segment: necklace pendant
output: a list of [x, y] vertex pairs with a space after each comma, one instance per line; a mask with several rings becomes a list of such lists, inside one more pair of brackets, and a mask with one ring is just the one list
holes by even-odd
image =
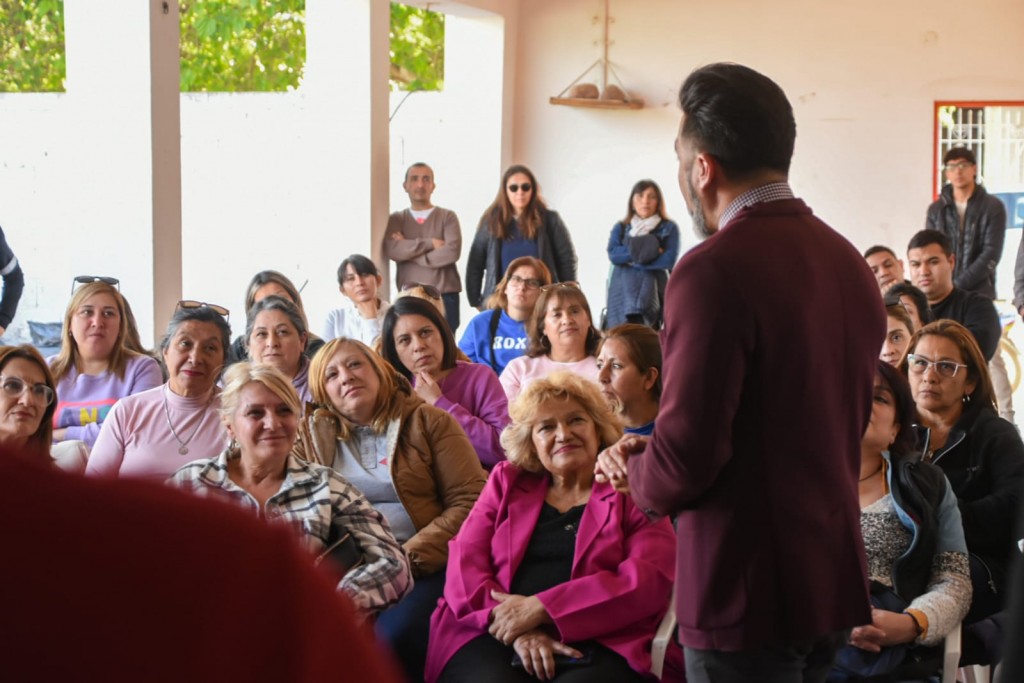
[[179, 455], [187, 455], [189, 451], [189, 450], [186, 445], [181, 445], [178, 450]]

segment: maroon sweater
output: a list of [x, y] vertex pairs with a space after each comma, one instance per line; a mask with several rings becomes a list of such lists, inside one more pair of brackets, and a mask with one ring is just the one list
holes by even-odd
[[861, 440], [870, 412], [875, 369], [886, 326], [878, 287], [864, 261], [850, 243], [818, 219], [800, 199], [763, 203], [741, 211], [723, 230], [689, 252], [675, 267], [667, 286], [663, 337], [664, 389], [653, 437], [643, 455], [630, 459], [629, 473], [633, 496], [640, 507], [662, 514], [678, 512], [677, 612], [681, 642], [692, 648], [732, 651], [810, 638], [870, 621], [857, 489]]

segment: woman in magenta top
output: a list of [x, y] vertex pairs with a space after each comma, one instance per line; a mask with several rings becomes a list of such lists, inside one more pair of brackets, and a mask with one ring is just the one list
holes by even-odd
[[[487, 681], [494, 683], [524, 680], [512, 662], [517, 656], [525, 672], [541, 680], [558, 680], [569, 671], [591, 683], [650, 680], [651, 642], [668, 606], [674, 573], [675, 536], [667, 518], [652, 523], [629, 497], [593, 480], [597, 452], [615, 442], [623, 432], [596, 385], [566, 371], [532, 383], [511, 406], [512, 423], [501, 435], [509, 460], [494, 467], [484, 490], [456, 537], [449, 544], [449, 560], [443, 597], [433, 615], [425, 677], [428, 682]], [[584, 671], [555, 664], [556, 655], [589, 659]]]
[[64, 317], [61, 350], [48, 360], [57, 385], [58, 402], [53, 417], [53, 441], [81, 440], [90, 448], [94, 445], [102, 424], [118, 399], [159, 386], [163, 379], [158, 363], [151, 357], [131, 350], [128, 346], [128, 317], [124, 300], [111, 278], [84, 278], [87, 282], [73, 293]]
[[505, 459], [499, 435], [509, 421], [507, 399], [498, 378], [489, 366], [456, 360], [457, 348], [453, 335], [442, 314], [429, 301], [409, 296], [398, 298], [385, 315], [381, 338], [381, 354], [391, 365], [413, 383], [416, 392], [423, 400], [450, 413], [465, 431], [481, 462], [488, 469]]

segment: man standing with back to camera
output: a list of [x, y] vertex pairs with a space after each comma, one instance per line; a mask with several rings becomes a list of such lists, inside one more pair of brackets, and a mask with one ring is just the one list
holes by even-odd
[[650, 440], [627, 437], [600, 456], [600, 470], [621, 489], [630, 488], [635, 501], [650, 514], [678, 514], [676, 608], [689, 682], [822, 682], [851, 627], [871, 622], [858, 499], [859, 447], [870, 413], [878, 353], [886, 328], [879, 288], [860, 254], [791, 193], [787, 180], [795, 139], [795, 122], [790, 104], [777, 84], [745, 66], [715, 63], [697, 70], [684, 81], [679, 99], [683, 114], [676, 145], [680, 187], [699, 235], [708, 238], [678, 261], [667, 286], [663, 340], [665, 371], [661, 408]]

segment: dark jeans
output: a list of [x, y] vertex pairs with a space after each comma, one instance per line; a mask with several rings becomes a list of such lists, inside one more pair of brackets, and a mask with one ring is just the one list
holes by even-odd
[[445, 317], [454, 335], [460, 324], [460, 296], [458, 292], [442, 293], [442, 300], [445, 311]]
[[817, 639], [764, 647], [752, 650], [729, 652], [714, 650], [699, 650], [686, 647], [684, 656], [688, 683], [823, 683], [832, 666], [835, 655], [848, 638], [849, 630], [844, 630]]
[[409, 681], [422, 681], [426, 657], [430, 618], [444, 589], [446, 571], [442, 570], [437, 573], [423, 577], [416, 577], [413, 590], [397, 604], [380, 614], [376, 624], [377, 637], [389, 645]]
[[[512, 667], [511, 663], [514, 653], [514, 649], [499, 642], [486, 633], [476, 638], [465, 645], [450, 659], [439, 678], [439, 683], [537, 683], [538, 679], [527, 674], [524, 669]], [[582, 650], [589, 649], [593, 650], [593, 662], [587, 665], [557, 669], [554, 680], [558, 683], [637, 683], [646, 680], [630, 668], [625, 659], [613, 651], [594, 642], [587, 642], [577, 648]]]

